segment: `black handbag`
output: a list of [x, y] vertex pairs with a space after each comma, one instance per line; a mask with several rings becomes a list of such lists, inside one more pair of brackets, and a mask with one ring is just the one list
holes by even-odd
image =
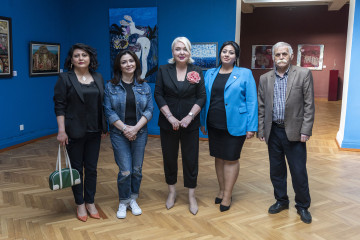
[[61, 146], [59, 145], [57, 161], [56, 166], [56, 170], [50, 174], [49, 179], [49, 186], [51, 190], [56, 190], [66, 188], [81, 183], [80, 176], [79, 172], [75, 169], [71, 168], [70, 160], [65, 146], [63, 147], [65, 158], [66, 168], [61, 169]]

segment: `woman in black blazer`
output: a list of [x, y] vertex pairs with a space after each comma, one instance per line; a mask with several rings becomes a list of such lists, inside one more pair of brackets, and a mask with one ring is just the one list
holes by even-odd
[[194, 215], [198, 212], [198, 208], [195, 196], [195, 188], [197, 184], [199, 145], [199, 132], [200, 120], [198, 115], [206, 100], [206, 94], [202, 70], [198, 67], [192, 64], [194, 61], [191, 57], [191, 45], [189, 40], [184, 37], [177, 37], [171, 45], [173, 58], [169, 59], [169, 64], [160, 66], [155, 87], [155, 100], [161, 112], [159, 118], [158, 124], [160, 128], [160, 133], [165, 175], [166, 183], [168, 184], [169, 192], [166, 204], [167, 209], [173, 208], [176, 197], [176, 190], [175, 185], [177, 181], [177, 165], [179, 142], [181, 143], [181, 147], [184, 181], [184, 186], [189, 188], [189, 210]]
[[[101, 134], [107, 131], [106, 121], [104, 117], [102, 104], [104, 92], [104, 82], [101, 74], [95, 72], [98, 66], [96, 50], [91, 47], [84, 44], [79, 43], [72, 46], [69, 51], [64, 66], [68, 71], [60, 74], [54, 89], [54, 100], [58, 126], [58, 134], [57, 139], [61, 145], [66, 145], [72, 167], [78, 170], [80, 174], [81, 183], [72, 187], [73, 193], [77, 207], [77, 215], [78, 219], [85, 222], [88, 216], [87, 210], [91, 217], [99, 219], [99, 214], [94, 204], [94, 198], [96, 190], [97, 166], [100, 146]], [[83, 182], [83, 167], [85, 176]]]

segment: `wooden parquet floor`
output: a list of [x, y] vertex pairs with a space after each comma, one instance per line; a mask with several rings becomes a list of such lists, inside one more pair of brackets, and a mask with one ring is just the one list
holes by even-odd
[[85, 223], [76, 220], [74, 200], [70, 189], [51, 191], [48, 186], [48, 175], [55, 167], [57, 144], [55, 137], [35, 142], [19, 148], [0, 153], [0, 239], [25, 239], [32, 240], [53, 239], [100, 240], [131, 239], [196, 239], [200, 240], [211, 239], [277, 240], [310, 239], [318, 240], [329, 239], [339, 239], [354, 240], [360, 239], [360, 152], [339, 151], [334, 139], [338, 130], [341, 102], [329, 102], [322, 100], [316, 100], [316, 118], [313, 135], [308, 144], [308, 170], [312, 203], [310, 210], [313, 217], [313, 223], [308, 225], [301, 222], [294, 206], [294, 195], [289, 175], [288, 191], [291, 201], [289, 210], [273, 215], [267, 213], [268, 207], [274, 202], [272, 185], [269, 179], [269, 165], [266, 145], [258, 140], [253, 139], [245, 143], [241, 158], [240, 174], [233, 193], [233, 203], [229, 211], [221, 213], [218, 206], [213, 203], [218, 189], [213, 159], [208, 152], [208, 142], [200, 141], [200, 162], [197, 193], [199, 212], [195, 217], [188, 210], [187, 192], [183, 185], [181, 165], [179, 171], [179, 180], [177, 185], [178, 195], [175, 207], [169, 210], [164, 207], [167, 194], [167, 187], [164, 181], [160, 143], [159, 138], [149, 138], [146, 150], [139, 204], [143, 211], [142, 216], [133, 216], [129, 211], [126, 219], [120, 220], [115, 217], [118, 204], [116, 180], [118, 171], [114, 160], [109, 137], [102, 142], [98, 173], [96, 202], [102, 216], [100, 220], [90, 219]]

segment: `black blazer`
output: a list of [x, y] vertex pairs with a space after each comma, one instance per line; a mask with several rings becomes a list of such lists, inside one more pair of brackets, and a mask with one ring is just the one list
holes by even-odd
[[[168, 105], [169, 108], [174, 117], [181, 121], [191, 110], [195, 103], [202, 108], [204, 106], [206, 99], [206, 93], [203, 74], [201, 68], [192, 64], [188, 64], [187, 73], [193, 71], [198, 72], [201, 78], [198, 84], [191, 84], [186, 78], [183, 88], [180, 88], [177, 78], [176, 67], [174, 63], [160, 66], [157, 77], [154, 94], [155, 100], [160, 110], [164, 105]], [[172, 125], [168, 121], [164, 115], [160, 112], [158, 124], [160, 128], [168, 130], [172, 129]], [[186, 129], [193, 130], [200, 126], [200, 118], [199, 113]]]
[[[86, 116], [86, 110], [84, 101], [84, 97], [81, 88], [81, 86], [77, 79], [76, 75], [74, 71], [68, 71], [70, 72], [60, 73], [59, 77], [54, 89], [54, 94], [55, 112], [56, 116], [64, 116], [65, 120], [65, 130], [69, 138], [80, 138], [84, 136], [87, 131]], [[107, 127], [106, 122], [103, 111], [104, 82], [102, 77], [100, 73], [94, 73], [91, 74], [100, 93], [100, 96], [98, 108], [102, 115], [98, 118], [102, 121], [98, 124], [100, 124], [102, 132], [107, 132]]]

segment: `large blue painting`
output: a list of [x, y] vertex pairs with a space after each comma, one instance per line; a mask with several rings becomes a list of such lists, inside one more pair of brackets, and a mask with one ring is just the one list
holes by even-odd
[[111, 65], [112, 67], [117, 54], [122, 50], [128, 49], [136, 53], [140, 61], [142, 69], [142, 78], [149, 82], [155, 82], [156, 78], [156, 73], [158, 66], [158, 37], [157, 14], [157, 7], [151, 7], [147, 8], [127, 8], [109, 9], [110, 37], [110, 51]]
[[200, 67], [204, 70], [212, 68], [215, 68], [217, 63], [217, 50], [218, 46], [217, 42], [206, 42], [204, 43], [192, 43], [191, 57], [195, 60], [194, 64]]

